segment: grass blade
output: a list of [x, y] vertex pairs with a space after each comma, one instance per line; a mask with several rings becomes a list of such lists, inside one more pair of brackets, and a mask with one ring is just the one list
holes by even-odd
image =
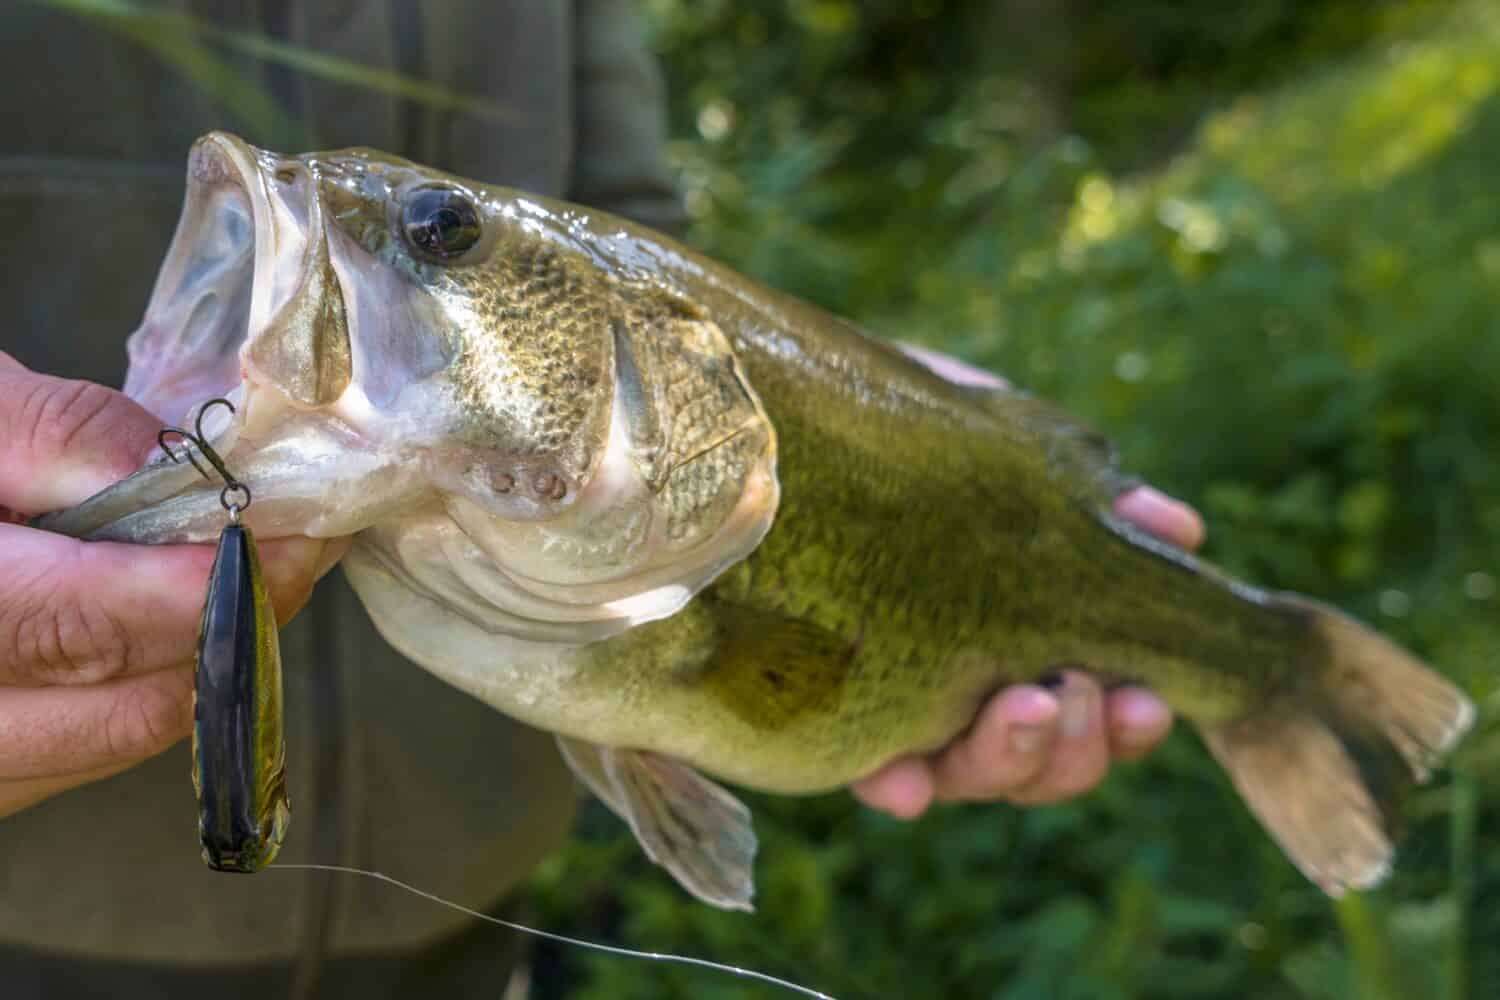
[[183, 23], [185, 19], [175, 13], [142, 9], [119, 0], [38, 0], [45, 5], [70, 12], [95, 22], [148, 50], [226, 108], [248, 130], [273, 145], [296, 149], [305, 134], [299, 122], [272, 99], [262, 86], [235, 70], [215, 53]]
[[[208, 39], [241, 54], [329, 81], [498, 121], [516, 121], [519, 115], [503, 103], [379, 67], [344, 59], [258, 33], [225, 27], [185, 13], [142, 6], [126, 0], [32, 0], [43, 5], [95, 18], [149, 49], [175, 67], [265, 135], [286, 136], [286, 114], [257, 87], [216, 57], [203, 42]], [[280, 139], [286, 146], [299, 146], [304, 143]]]

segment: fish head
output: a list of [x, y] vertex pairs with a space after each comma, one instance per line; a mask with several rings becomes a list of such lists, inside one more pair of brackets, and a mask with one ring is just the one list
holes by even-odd
[[[457, 177], [367, 148], [281, 157], [222, 132], [200, 138], [190, 153], [184, 210], [141, 324], [129, 339], [126, 392], [164, 420], [201, 435], [253, 497], [243, 516], [260, 536], [351, 536], [395, 581], [491, 625], [608, 621], [612, 629], [669, 613], [761, 540], [777, 507], [774, 434], [724, 335], [682, 292], [645, 273], [630, 273], [598, 238], [599, 227], [585, 211]], [[146, 542], [206, 541], [223, 526], [219, 484], [200, 477], [176, 447], [153, 456], [144, 469], [81, 505], [44, 518], [42, 526], [83, 537]], [[579, 628], [530, 630], [577, 637]], [[219, 397], [234, 407], [205, 407]]]
[[239, 398], [257, 432], [284, 423], [338, 423], [359, 437], [368, 456], [371, 448], [420, 459], [428, 474], [512, 517], [545, 518], [574, 500], [603, 453], [610, 415], [611, 331], [601, 295], [562, 257], [511, 219], [512, 199], [492, 197], [480, 186], [367, 149], [288, 158], [256, 149], [234, 137], [217, 132], [199, 141], [191, 152], [185, 210], [143, 322], [127, 343], [131, 362], [125, 392], [168, 421], [185, 421], [207, 398]]

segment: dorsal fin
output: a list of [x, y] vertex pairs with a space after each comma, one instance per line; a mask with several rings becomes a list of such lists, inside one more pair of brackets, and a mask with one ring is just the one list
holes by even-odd
[[1055, 403], [1009, 387], [965, 386], [965, 391], [977, 406], [1033, 439], [1046, 455], [1049, 466], [1059, 471], [1065, 481], [1080, 483], [1081, 499], [1107, 507], [1119, 495], [1140, 485], [1142, 480], [1121, 471], [1118, 450], [1107, 436]]

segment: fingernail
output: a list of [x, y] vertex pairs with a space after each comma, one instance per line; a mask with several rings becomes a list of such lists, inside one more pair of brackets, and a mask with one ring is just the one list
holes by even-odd
[[1062, 739], [1075, 740], [1085, 735], [1089, 729], [1092, 712], [1091, 697], [1088, 687], [1069, 685], [1062, 690], [1059, 726]]
[[1201, 517], [1194, 508], [1150, 486], [1142, 485], [1119, 497], [1114, 505], [1116, 513], [1149, 532], [1179, 547], [1193, 549], [1202, 544], [1205, 529]]
[[1106, 707], [1106, 715], [1117, 740], [1128, 746], [1149, 746], [1159, 741], [1172, 724], [1172, 710], [1156, 696], [1142, 689], [1126, 687], [1112, 693]]
[[1011, 748], [1015, 753], [1025, 755], [1034, 754], [1042, 748], [1046, 735], [1046, 726], [1018, 725], [1010, 728], [1009, 741]]

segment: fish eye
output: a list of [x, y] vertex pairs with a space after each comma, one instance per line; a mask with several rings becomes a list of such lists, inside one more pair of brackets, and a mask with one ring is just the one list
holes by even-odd
[[459, 191], [445, 187], [425, 187], [414, 192], [403, 202], [401, 228], [409, 245], [421, 255], [442, 264], [460, 256], [474, 246], [482, 236], [478, 213], [472, 201]]

